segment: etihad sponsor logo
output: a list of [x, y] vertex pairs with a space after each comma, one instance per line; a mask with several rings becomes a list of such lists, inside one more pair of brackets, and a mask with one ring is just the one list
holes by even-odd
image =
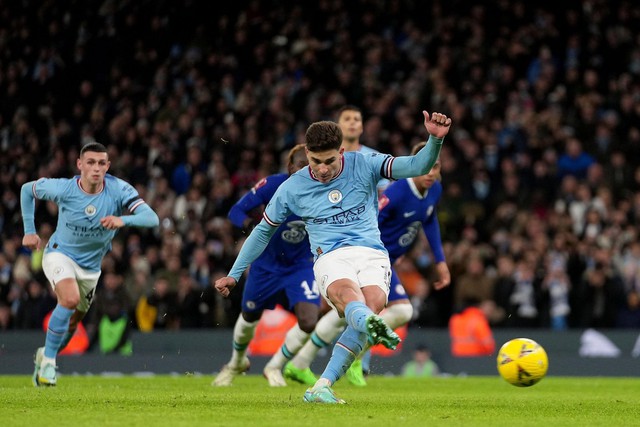
[[365, 211], [365, 206], [361, 204], [361, 206], [344, 211], [338, 213], [327, 218], [316, 218], [311, 221], [315, 224], [344, 224], [353, 222], [359, 219], [361, 214]]

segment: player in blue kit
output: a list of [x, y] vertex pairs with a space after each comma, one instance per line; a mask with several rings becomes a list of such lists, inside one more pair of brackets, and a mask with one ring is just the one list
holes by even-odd
[[[298, 322], [287, 334], [284, 343], [280, 349], [265, 366], [263, 373], [271, 386], [287, 386], [282, 374], [282, 367], [304, 344], [315, 327], [319, 314], [320, 295], [314, 279], [313, 266], [313, 258], [310, 252], [309, 240], [302, 220], [297, 215], [291, 215], [280, 225], [262, 254], [252, 263], [244, 288], [242, 300], [242, 311], [235, 324], [233, 338], [233, 347], [231, 359], [222, 369], [213, 382], [214, 386], [229, 386], [237, 375], [249, 369], [250, 361], [245, 354], [264, 309], [274, 309], [277, 303], [295, 313]], [[261, 180], [231, 208], [228, 217], [234, 225], [241, 228], [247, 228], [253, 222], [249, 212], [261, 206], [266, 206], [280, 185], [293, 173], [308, 165], [304, 145], [300, 144], [291, 149], [288, 155], [288, 173], [272, 175]]]
[[295, 173], [279, 187], [264, 211], [262, 220], [254, 229], [245, 242], [228, 276], [216, 280], [215, 287], [223, 296], [227, 297], [244, 271], [262, 252], [277, 229], [291, 213], [301, 217], [309, 235], [311, 250], [315, 257], [314, 270], [323, 298], [347, 321], [347, 327], [336, 343], [330, 360], [320, 379], [303, 394], [305, 402], [332, 403], [345, 403], [332, 392], [331, 385], [340, 378], [369, 341], [373, 344], [381, 343], [389, 348], [395, 348], [400, 339], [377, 314], [386, 306], [390, 283], [391, 271], [388, 254], [381, 240], [377, 224], [378, 210], [377, 183], [381, 178], [398, 179], [422, 175], [430, 170], [438, 157], [443, 139], [450, 129], [451, 119], [440, 113], [429, 114], [424, 110], [424, 125], [430, 136], [427, 145], [415, 155], [396, 157], [387, 154], [347, 152], [341, 149], [342, 131], [336, 123], [327, 121], [312, 123], [305, 134], [306, 150], [309, 166]]
[[[380, 197], [378, 222], [382, 240], [388, 252], [392, 265], [411, 248], [422, 228], [426, 236], [433, 254], [435, 268], [438, 278], [433, 284], [435, 290], [441, 290], [450, 284], [450, 273], [444, 257], [436, 208], [442, 193], [442, 186], [440, 182], [440, 164], [439, 159], [428, 174], [408, 179], [403, 179], [391, 184]], [[310, 369], [310, 365], [320, 349], [331, 343], [345, 326], [345, 321], [330, 311], [320, 319], [311, 338], [285, 368], [285, 377], [307, 384], [316, 380]], [[389, 295], [389, 303], [381, 316], [392, 329], [402, 326], [412, 320], [413, 308], [395, 270], [392, 266], [391, 288]], [[353, 385], [367, 385], [363, 375], [363, 366], [358, 357], [347, 372], [347, 377]], [[424, 142], [413, 147], [412, 154], [416, 153], [425, 146]], [[360, 356], [366, 355], [366, 350]], [[364, 369], [369, 370], [365, 364]]]
[[[90, 142], [82, 148], [76, 163], [81, 175], [68, 179], [56, 179], [42, 178], [24, 184], [21, 189], [21, 207], [25, 234], [22, 243], [26, 248], [37, 249], [41, 244], [34, 222], [35, 199], [52, 201], [59, 207], [57, 226], [44, 251], [42, 267], [57, 296], [57, 304], [51, 315], [46, 336], [45, 346], [36, 351], [33, 381], [35, 386], [55, 386], [57, 382], [56, 373], [56, 357], [59, 350], [64, 348], [75, 332], [79, 321], [84, 317], [92, 301], [101, 271], [102, 259], [111, 247], [111, 243], [118, 229], [125, 226], [154, 227], [159, 224], [158, 216], [144, 201], [131, 185], [122, 180], [107, 174], [110, 164], [106, 147], [98, 142]], [[127, 209], [132, 215], [122, 215]]]

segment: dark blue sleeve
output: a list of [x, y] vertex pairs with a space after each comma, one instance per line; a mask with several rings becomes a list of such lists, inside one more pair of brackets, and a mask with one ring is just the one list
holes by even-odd
[[[446, 261], [442, 244], [439, 223], [437, 213], [437, 209], [434, 209], [430, 216], [425, 221], [423, 224], [423, 229], [433, 254], [435, 263]], [[436, 184], [436, 187], [433, 189], [438, 191], [436, 203], [439, 202], [442, 191], [442, 187]]]
[[428, 241], [434, 256], [434, 260], [436, 263], [445, 261], [444, 251], [442, 246], [441, 237], [438, 218], [437, 217], [437, 210], [434, 210], [430, 216], [423, 224], [423, 228]]
[[269, 201], [282, 181], [276, 176], [271, 176], [262, 179], [237, 202], [233, 205], [228, 214], [228, 217], [235, 227], [244, 228], [244, 221], [249, 217], [249, 213], [254, 209], [260, 206], [266, 205]]

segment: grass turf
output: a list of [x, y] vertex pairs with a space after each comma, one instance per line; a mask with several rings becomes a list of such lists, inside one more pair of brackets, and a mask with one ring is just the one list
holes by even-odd
[[372, 376], [367, 387], [356, 388], [342, 380], [333, 387], [338, 395], [347, 401], [348, 405], [324, 405], [303, 403], [302, 397], [306, 387], [295, 383], [283, 388], [270, 388], [262, 377], [254, 375], [238, 377], [230, 388], [210, 387], [212, 376], [184, 376], [180, 377], [160, 376], [140, 378], [136, 377], [59, 376], [57, 388], [33, 388], [29, 376], [0, 376], [0, 426], [35, 426], [53, 422], [73, 426], [285, 426], [365, 426], [369, 427], [418, 426], [627, 426], [640, 425], [640, 378], [572, 378], [548, 377], [531, 388], [518, 388], [508, 384], [498, 377], [407, 379]]

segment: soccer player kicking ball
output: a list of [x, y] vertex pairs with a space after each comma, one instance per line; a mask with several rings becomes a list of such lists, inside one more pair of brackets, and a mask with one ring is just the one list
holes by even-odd
[[[382, 240], [389, 253], [392, 266], [402, 256], [408, 252], [422, 228], [432, 250], [438, 277], [433, 285], [437, 291], [450, 285], [450, 272], [445, 260], [436, 209], [442, 193], [442, 186], [440, 182], [440, 163], [439, 159], [429, 173], [418, 177], [400, 180], [391, 184], [380, 197], [378, 222]], [[284, 368], [284, 377], [306, 384], [315, 381], [315, 376], [310, 369], [310, 365], [320, 349], [332, 342], [344, 328], [345, 321], [332, 312], [328, 312], [318, 323], [310, 339], [289, 363]], [[413, 308], [399, 277], [392, 267], [391, 286], [388, 305], [380, 315], [390, 328], [395, 329], [409, 322], [412, 318]], [[369, 352], [363, 352], [350, 367], [346, 374], [350, 383], [359, 386], [366, 386], [366, 381], [363, 375], [363, 369], [368, 370], [361, 358]], [[416, 154], [426, 144], [422, 142], [413, 147], [412, 154]]]
[[[57, 382], [56, 369], [56, 357], [58, 352], [65, 347], [74, 334], [78, 324], [88, 311], [100, 276], [102, 259], [111, 247], [111, 243], [118, 229], [125, 226], [154, 227], [159, 224], [158, 216], [143, 200], [133, 186], [122, 180], [107, 174], [110, 164], [106, 147], [98, 142], [90, 142], [82, 148], [76, 163], [81, 175], [68, 179], [53, 179], [45, 178], [25, 183], [21, 189], [21, 205], [24, 229], [23, 246], [33, 249], [39, 249], [41, 242], [34, 223], [35, 199], [54, 201], [59, 208], [57, 226], [44, 251], [42, 267], [57, 296], [57, 304], [51, 315], [46, 336], [45, 346], [36, 350], [33, 382], [35, 386], [55, 386]], [[122, 215], [127, 209], [132, 215]]]
[[320, 379], [303, 394], [305, 402], [328, 403], [346, 403], [335, 395], [331, 387], [344, 373], [368, 342], [395, 349], [401, 340], [377, 314], [386, 306], [390, 286], [391, 270], [388, 253], [381, 241], [377, 223], [377, 183], [381, 178], [392, 179], [408, 178], [425, 174], [432, 168], [438, 157], [443, 139], [450, 129], [451, 120], [445, 114], [424, 112], [424, 125], [430, 135], [427, 145], [415, 155], [396, 157], [387, 154], [347, 152], [341, 149], [342, 131], [336, 123], [327, 121], [316, 122], [309, 126], [305, 135], [306, 153], [310, 166], [295, 173], [279, 187], [264, 211], [262, 220], [247, 238], [228, 276], [217, 280], [215, 287], [226, 298], [250, 263], [258, 257], [279, 225], [292, 213], [303, 219], [310, 239], [311, 250], [315, 257], [314, 272], [324, 298], [347, 321], [347, 326], [334, 347], [331, 358]]

